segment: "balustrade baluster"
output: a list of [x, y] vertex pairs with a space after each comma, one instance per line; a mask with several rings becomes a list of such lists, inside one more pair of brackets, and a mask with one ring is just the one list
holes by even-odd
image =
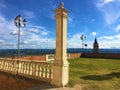
[[0, 60], [0, 68], [2, 71], [3, 64], [3, 60], [1, 58]]
[[43, 64], [41, 64], [41, 78], [43, 78], [44, 74], [43, 75], [44, 69]]
[[24, 60], [24, 75], [26, 72], [26, 62]]
[[31, 63], [30, 61], [29, 68], [29, 75], [31, 75], [32, 74], [32, 70]]
[[1, 63], [2, 61], [0, 58], [0, 70], [2, 65]]
[[26, 69], [26, 73], [28, 76], [29, 68], [29, 62], [26, 62], [27, 66], [26, 64], [27, 68]]
[[46, 71], [46, 67], [44, 63], [43, 65], [43, 77], [45, 78]]
[[38, 74], [38, 64], [36, 64], [35, 68], [36, 66], [36, 70], [35, 75], [37, 78]]
[[23, 74], [25, 74], [25, 62], [23, 62]]
[[28, 73], [27, 72], [27, 63], [25, 61], [25, 73], [24, 74]]
[[30, 69], [29, 65], [31, 64], [28, 62], [27, 67], [27, 75], [29, 75]]
[[7, 72], [9, 69], [9, 64], [7, 59]]
[[45, 64], [45, 78], [47, 78], [47, 72], [48, 74], [47, 69], [47, 64]]
[[5, 65], [4, 69], [6, 72], [7, 64], [6, 66], [6, 62], [5, 60]]
[[11, 67], [11, 72], [13, 72], [13, 62], [12, 60]]
[[11, 64], [12, 66], [11, 62], [12, 63], [9, 59], [9, 71], [11, 71]]
[[21, 61], [19, 61], [18, 65], [19, 69], [18, 67], [18, 73], [20, 73], [21, 69]]
[[24, 62], [22, 60], [21, 67], [21, 74], [25, 73], [24, 72]]
[[2, 68], [4, 71], [5, 64], [5, 60], [3, 60], [3, 64]]
[[53, 67], [52, 66], [54, 65], [50, 64], [49, 69], [49, 78], [52, 79]]
[[18, 71], [17, 74], [27, 77], [25, 76], [31, 76], [31, 78], [35, 78], [43, 80], [44, 78], [44, 80], [48, 80], [49, 81], [51, 79], [52, 75], [52, 65], [53, 64], [44, 62], [40, 62], [34, 61], [36, 62], [32, 61], [22, 61], [22, 60], [18, 62], [15, 60], [4, 59], [0, 59], [0, 70], [10, 73], [16, 74], [16, 71]]
[[36, 62], [32, 63], [32, 73], [33, 77], [37, 76], [35, 75], [36, 69], [36, 63], [34, 63]]
[[0, 58], [0, 69], [2, 69], [2, 60]]
[[35, 76], [36, 78], [37, 67], [37, 63], [35, 63]]
[[38, 69], [38, 77], [40, 77], [41, 73], [41, 64], [39, 62]]
[[30, 75], [32, 75], [32, 63], [30, 61]]
[[8, 69], [8, 62], [6, 60], [6, 72]]
[[21, 69], [21, 61], [19, 61], [18, 64], [18, 73], [20, 73]]
[[4, 70], [6, 70], [6, 60], [4, 63]]
[[11, 72], [12, 63], [10, 59], [9, 64], [9, 71]]
[[11, 66], [10, 71], [12, 72], [13, 65], [13, 61], [9, 62], [11, 63]]
[[50, 66], [49, 63], [48, 65], [47, 63], [47, 77], [49, 80], [50, 69], [49, 70]]
[[30, 75], [30, 61], [28, 64], [28, 75]]

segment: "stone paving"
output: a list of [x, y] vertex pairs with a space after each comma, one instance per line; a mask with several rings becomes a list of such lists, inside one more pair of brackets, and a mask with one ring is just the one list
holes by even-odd
[[27, 89], [30, 90], [77, 90], [72, 88], [67, 87], [55, 88], [51, 88], [47, 89], [39, 87], [35, 87], [37, 88]]
[[25, 78], [12, 75], [7, 73], [1, 72], [0, 73], [0, 90], [76, 90], [68, 87], [66, 87], [58, 88], [48, 83], [42, 82], [43, 81], [38, 81], [31, 79], [29, 79]]

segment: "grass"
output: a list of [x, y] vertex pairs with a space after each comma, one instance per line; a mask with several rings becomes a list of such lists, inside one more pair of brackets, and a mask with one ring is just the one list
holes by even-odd
[[116, 59], [106, 59], [90, 58], [80, 58], [76, 59], [71, 59], [69, 60], [70, 66], [70, 70], [69, 75], [70, 73], [70, 78], [69, 85], [72, 86], [76, 85], [76, 84], [81, 86], [82, 88], [82, 90], [120, 90], [120, 60]]

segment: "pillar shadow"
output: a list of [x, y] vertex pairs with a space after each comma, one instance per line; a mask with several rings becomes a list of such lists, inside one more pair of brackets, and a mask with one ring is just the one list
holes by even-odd
[[113, 73], [102, 75], [90, 75], [82, 77], [79, 77], [85, 80], [98, 80], [96, 81], [108, 80], [114, 78], [120, 78], [120, 72], [111, 72]]
[[107, 75], [105, 76], [110, 76], [118, 78], [120, 78], [120, 72], [111, 72], [113, 73]]

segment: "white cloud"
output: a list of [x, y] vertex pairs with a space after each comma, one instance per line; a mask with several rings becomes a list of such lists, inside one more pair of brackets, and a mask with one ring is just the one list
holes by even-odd
[[70, 16], [69, 15], [68, 22], [68, 23], [72, 23], [73, 22], [73, 18]]
[[0, 1], [0, 8], [7, 8], [7, 7], [4, 1]]
[[105, 39], [109, 40], [113, 40], [115, 38], [112, 36], [103, 36], [98, 39], [104, 39], [105, 41]]
[[48, 32], [42, 31], [42, 33], [40, 34], [44, 35], [48, 35]]
[[17, 30], [12, 31], [10, 34], [13, 35], [17, 35], [18, 34]]
[[0, 44], [3, 44], [5, 41], [4, 40], [0, 40]]
[[102, 2], [97, 2], [96, 6], [97, 6], [100, 11], [101, 11], [105, 18], [105, 20], [108, 24], [112, 24], [116, 22], [120, 17], [120, 8], [119, 10], [120, 6], [120, 0], [102, 0]]
[[26, 43], [26, 45], [30, 43], [27, 41], [22, 41], [21, 44], [25, 45]]
[[91, 18], [91, 22], [94, 22], [95, 21], [94, 17], [92, 20]]
[[36, 17], [35, 13], [32, 11], [31, 11], [26, 10], [22, 11], [24, 16], [27, 18], [31, 19]]
[[[34, 48], [32, 47], [37, 48], [55, 48], [55, 44], [53, 44], [53, 40], [54, 42], [56, 41], [52, 38], [44, 37], [43, 35], [29, 32], [27, 34], [21, 37], [21, 42], [22, 40], [21, 44], [24, 45], [20, 47], [25, 48]], [[47, 40], [47, 41], [46, 42], [46, 40]], [[25, 45], [26, 45], [26, 46], [25, 47]]]
[[[14, 21], [9, 21], [5, 19], [1, 14], [0, 17], [0, 32], [1, 38], [3, 38], [7, 40], [12, 38], [10, 35], [11, 32], [14, 32], [12, 31], [17, 29], [16, 28], [13, 22]], [[8, 37], [9, 37], [9, 38], [8, 39]]]
[[39, 34], [44, 36], [49, 34], [49, 33], [48, 29], [47, 31], [45, 27], [41, 26], [32, 26], [28, 28], [27, 32], [36, 33], [36, 34], [39, 33]]
[[98, 4], [97, 2], [97, 7], [103, 7], [103, 6], [111, 3], [115, 1], [113, 0], [101, 0]]
[[3, 16], [0, 16], [0, 23], [5, 23], [6, 20], [5, 19]]
[[[30, 26], [25, 27], [25, 29], [23, 28], [22, 27], [20, 31], [21, 36], [20, 38], [21, 48], [33, 48], [33, 44], [34, 46], [34, 48], [41, 48], [41, 42], [44, 40], [49, 39], [49, 43], [47, 41], [47, 45], [48, 43], [47, 47], [53, 48], [55, 47], [55, 44], [50, 44], [50, 47], [49, 44], [51, 42], [55, 41], [54, 42], [56, 41], [52, 38], [47, 37], [46, 35], [50, 34], [49, 33], [53, 34], [47, 30], [46, 29], [45, 27], [41, 26], [37, 26], [31, 27], [34, 25], [32, 25]], [[13, 47], [7, 44], [12, 44], [10, 43], [17, 45], [17, 40], [18, 28], [16, 28], [13, 21], [15, 20], [9, 20], [11, 21], [5, 20], [7, 19], [3, 17], [5, 16], [0, 15], [0, 36], [1, 40], [0, 38], [0, 43], [4, 43], [4, 41], [7, 45], [8, 46], [4, 45], [5, 46], [0, 48], [11, 48]], [[43, 46], [44, 49], [46, 46], [44, 45]], [[17, 49], [17, 46], [16, 47]]]
[[102, 36], [98, 38], [100, 41], [104, 41], [109, 42], [107, 41], [116, 42], [120, 41], [120, 34], [116, 34], [118, 35], [108, 36]]
[[115, 27], [115, 31], [118, 32], [120, 31], [120, 23], [119, 25]]
[[[120, 39], [120, 34], [116, 35], [110, 36], [102, 36], [97, 38], [97, 40], [99, 44], [99, 48], [112, 48], [113, 47], [120, 48], [120, 41], [119, 43]], [[70, 48], [82, 48], [82, 42], [80, 38], [81, 34], [79, 32], [78, 34], [74, 34], [74, 35], [68, 38], [67, 43], [67, 47]], [[88, 36], [87, 38], [89, 39], [84, 40], [84, 43], [88, 45], [87, 48], [93, 48], [93, 45], [94, 41], [93, 37]]]
[[105, 4], [110, 3], [115, 1], [113, 0], [104, 0], [103, 4], [104, 3]]
[[98, 34], [95, 32], [90, 33], [94, 36], [96, 36]]
[[31, 32], [36, 33], [40, 32], [39, 31], [39, 30], [35, 28], [31, 28], [27, 31]]
[[99, 48], [114, 48], [112, 47], [116, 48], [120, 48], [120, 43], [115, 41], [113, 41], [115, 42], [111, 41], [104, 42], [106, 41], [102, 42], [99, 42]]
[[67, 43], [67, 47], [70, 48], [80, 48], [82, 46], [80, 36], [83, 34], [80, 33], [78, 33], [72, 36], [73, 37], [68, 38]]
[[115, 38], [120, 41], [120, 34], [116, 35], [115, 34]]
[[120, 41], [119, 43], [120, 39], [120, 34], [116, 35], [110, 36], [102, 36], [98, 38], [99, 43], [98, 41], [100, 48], [110, 48], [115, 47], [116, 48], [120, 48]]

